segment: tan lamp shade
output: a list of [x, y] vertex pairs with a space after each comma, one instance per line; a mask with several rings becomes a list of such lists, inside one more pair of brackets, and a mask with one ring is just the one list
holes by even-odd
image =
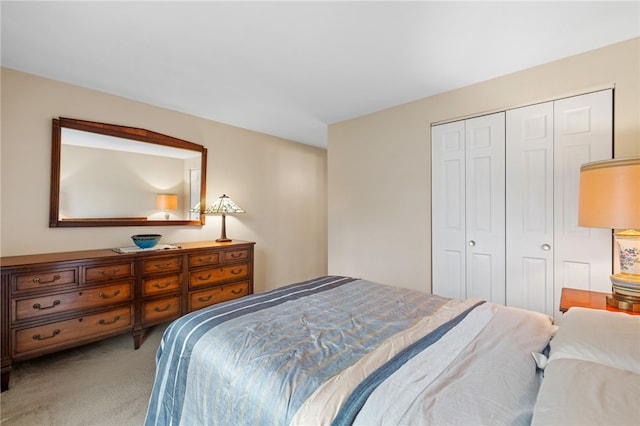
[[164, 211], [172, 211], [177, 209], [178, 205], [178, 196], [174, 194], [158, 194], [156, 198], [157, 209]]
[[623, 159], [602, 161], [585, 164], [580, 168], [579, 214], [578, 222], [580, 226], [591, 227], [621, 229], [640, 229], [640, 157]]

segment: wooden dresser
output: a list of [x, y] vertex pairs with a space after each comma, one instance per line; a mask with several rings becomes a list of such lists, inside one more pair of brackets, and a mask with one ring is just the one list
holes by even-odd
[[187, 313], [207, 306], [253, 293], [253, 254], [254, 242], [234, 241], [226, 243], [218, 243], [213, 241], [180, 243], [177, 249], [145, 251], [121, 254], [109, 249], [4, 257], [0, 259], [1, 275], [1, 294], [0, 315], [2, 362], [2, 391], [7, 390], [12, 363], [77, 346], [127, 332], [132, 332], [135, 350], [140, 347], [143, 330], [151, 326], [170, 321]]

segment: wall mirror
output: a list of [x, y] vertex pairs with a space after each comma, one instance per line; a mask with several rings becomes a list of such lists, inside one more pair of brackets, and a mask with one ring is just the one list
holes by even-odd
[[205, 219], [203, 212], [205, 204], [206, 160], [207, 151], [204, 146], [143, 129], [67, 118], [53, 119], [52, 132], [51, 195], [50, 200], [50, 227], [135, 226], [202, 225]]

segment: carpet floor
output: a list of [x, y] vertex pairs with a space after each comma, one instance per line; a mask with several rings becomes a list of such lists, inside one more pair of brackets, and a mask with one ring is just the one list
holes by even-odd
[[14, 365], [10, 377], [9, 390], [0, 394], [1, 408], [1, 425], [6, 426], [24, 426], [49, 425], [53, 426], [92, 425], [117, 426], [140, 425], [144, 423], [147, 405], [155, 374], [155, 354], [166, 324], [147, 330], [140, 348], [134, 351], [132, 337], [130, 333]]

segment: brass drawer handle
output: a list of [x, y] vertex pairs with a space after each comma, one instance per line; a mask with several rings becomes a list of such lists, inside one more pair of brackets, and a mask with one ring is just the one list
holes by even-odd
[[169, 310], [171, 306], [171, 304], [169, 302], [164, 308], [156, 307], [154, 309], [155, 312], [163, 312]]
[[99, 269], [98, 274], [105, 276], [114, 275], [120, 272], [120, 268], [118, 267], [117, 267], [110, 271], [104, 270], [100, 270]]
[[103, 292], [100, 292], [98, 295], [99, 297], [104, 299], [111, 298], [118, 296], [120, 294], [120, 290], [118, 289], [119, 290], [115, 290], [111, 296], [107, 295]]
[[213, 261], [213, 258], [214, 257], [210, 256], [206, 258], [198, 257], [197, 260], [200, 263], [209, 262]]
[[52, 334], [51, 336], [45, 337], [41, 337], [40, 334], [36, 334], [31, 337], [35, 340], [36, 340], [40, 341], [50, 339], [54, 337], [59, 334], [60, 334], [61, 331], [59, 329], [55, 329]]
[[243, 257], [244, 252], [234, 252], [230, 253], [232, 258], [239, 258]]
[[157, 282], [152, 286], [158, 289], [163, 289], [169, 287], [172, 283], [171, 279], [170, 281], [169, 279], [168, 282], [167, 280], [163, 286], [160, 282]]
[[205, 281], [203, 280], [207, 280], [212, 277], [212, 274], [210, 273], [205, 277], [199, 275], [197, 276], [198, 280]]
[[101, 319], [98, 323], [101, 325], [110, 325], [116, 323], [119, 319], [120, 321], [120, 317], [119, 315], [114, 317], [113, 321], [108, 322], [103, 319]]
[[232, 269], [230, 272], [231, 274], [236, 275], [240, 274], [244, 272], [244, 270], [245, 269], [241, 268], [237, 270], [236, 269]]
[[52, 283], [62, 278], [61, 277], [61, 276], [57, 274], [55, 275], [54, 275], [52, 279], [48, 281], [42, 281], [40, 277], [33, 278], [33, 280], [32, 281], [37, 284], [45, 284]]
[[62, 302], [59, 300], [54, 300], [52, 305], [51, 306], [43, 307], [38, 303], [37, 303], [33, 305], [33, 309], [39, 310], [43, 310], [50, 309], [60, 304]]
[[202, 296], [198, 298], [198, 301], [201, 302], [207, 302], [211, 300], [212, 299], [212, 295], [207, 296], [209, 297], [202, 297]]
[[236, 290], [231, 290], [231, 293], [235, 295], [237, 295], [243, 293], [244, 289], [242, 288], [240, 288]]
[[156, 263], [153, 265], [154, 267], [159, 269], [171, 267], [172, 266], [172, 262], [171, 261], [167, 261], [165, 264]]

